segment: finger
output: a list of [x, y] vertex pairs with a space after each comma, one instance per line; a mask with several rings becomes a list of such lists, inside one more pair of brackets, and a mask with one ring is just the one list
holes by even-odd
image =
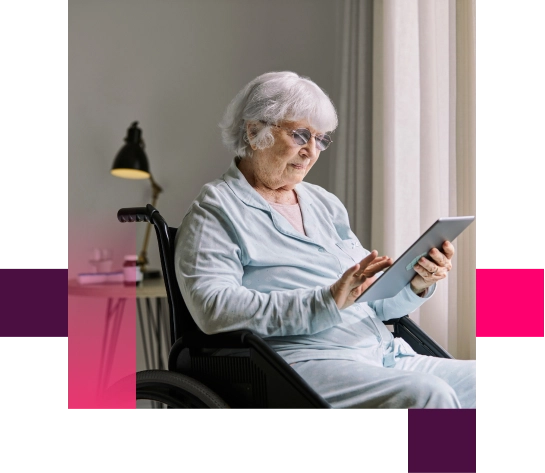
[[392, 259], [386, 256], [382, 256], [374, 259], [367, 267], [368, 268], [372, 268], [377, 264], [389, 261]]
[[[363, 268], [361, 264], [360, 266], [360, 270], [355, 272], [353, 276], [357, 278], [360, 278], [360, 282], [357, 284], [361, 284], [364, 281], [369, 278], [373, 275], [378, 271], [381, 269], [377, 269], [379, 264], [374, 262], [377, 260], [375, 260], [364, 269]], [[381, 261], [385, 258], [382, 256], [380, 257]], [[380, 263], [384, 265], [384, 262]]]
[[[435, 247], [432, 251], [431, 255], [439, 269], [444, 268], [449, 272], [452, 268], [452, 263], [450, 259], [446, 255], [442, 253]], [[430, 266], [425, 267], [432, 272], [436, 272], [434, 268]]]
[[387, 256], [381, 256], [376, 258], [364, 268], [361, 264], [362, 269], [353, 275], [359, 279], [358, 284], [361, 284], [373, 276], [377, 273], [384, 270], [393, 264], [393, 260]]
[[[360, 268], [360, 264], [359, 263], [347, 269], [340, 278], [332, 285], [330, 289], [334, 297], [337, 302], [337, 297], [342, 296], [343, 293], [347, 293], [351, 290], [354, 285], [354, 280], [353, 276], [357, 273]], [[362, 284], [358, 279], [356, 285]]]
[[363, 276], [362, 283], [367, 278], [374, 276], [376, 273], [384, 270], [393, 264], [393, 260], [387, 256], [377, 256], [371, 261], [367, 263], [370, 259], [373, 253], [377, 253], [375, 249], [373, 252], [361, 261], [361, 269], [356, 276]]
[[454, 256], [455, 252], [455, 248], [454, 247], [450, 241], [445, 241], [442, 246], [444, 251], [445, 256], [450, 260]]
[[440, 266], [447, 266], [449, 261], [447, 257], [440, 251], [436, 248], [432, 248], [434, 249], [430, 250], [429, 254], [435, 263]]
[[446, 278], [448, 273], [448, 268], [439, 267], [436, 273], [432, 273], [428, 270], [419, 264], [416, 264], [414, 267], [415, 271], [421, 276], [422, 276], [425, 281], [429, 281], [434, 282]]
[[439, 268], [435, 269], [428, 266], [424, 266], [423, 264], [419, 263], [414, 265], [414, 270], [427, 281], [435, 275], [439, 269]]
[[378, 254], [379, 253], [375, 250], [374, 250], [362, 260], [359, 263], [362, 269], [364, 269], [369, 265], [377, 258]]
[[370, 277], [381, 271], [383, 271], [389, 267], [393, 264], [393, 262], [392, 258], [386, 257], [382, 257], [384, 258], [380, 261], [376, 263], [374, 262], [365, 269], [365, 273], [367, 277]]
[[345, 284], [349, 282], [351, 278], [355, 277], [359, 277], [358, 271], [360, 270], [361, 266], [358, 262], [357, 264], [349, 268], [343, 275], [340, 280], [341, 281]]
[[438, 271], [439, 267], [436, 263], [430, 261], [426, 258], [422, 257], [418, 262], [424, 269], [431, 273], [435, 273]]

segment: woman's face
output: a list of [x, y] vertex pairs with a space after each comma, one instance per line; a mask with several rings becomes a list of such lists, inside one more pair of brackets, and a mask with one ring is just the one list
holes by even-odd
[[314, 135], [305, 145], [297, 145], [294, 141], [290, 132], [285, 129], [307, 128], [313, 135], [322, 131], [314, 129], [306, 120], [300, 121], [284, 121], [277, 124], [285, 128], [271, 127], [275, 140], [274, 144], [271, 148], [254, 150], [254, 154], [251, 159], [254, 177], [258, 182], [254, 183], [264, 185], [270, 189], [278, 189], [291, 190], [303, 180], [318, 158], [320, 151], [316, 148]]

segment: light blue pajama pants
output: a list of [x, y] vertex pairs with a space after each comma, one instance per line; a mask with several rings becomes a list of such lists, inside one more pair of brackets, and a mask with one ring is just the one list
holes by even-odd
[[456, 360], [416, 355], [396, 357], [396, 366], [388, 368], [376, 365], [347, 360], [313, 360], [295, 363], [292, 366], [321, 396], [335, 408], [476, 408], [476, 387], [475, 380], [476, 362], [471, 360]]

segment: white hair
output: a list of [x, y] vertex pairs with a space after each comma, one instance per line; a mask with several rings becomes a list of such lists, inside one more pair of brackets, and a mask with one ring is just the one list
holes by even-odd
[[[236, 156], [243, 157], [252, 157], [252, 144], [258, 149], [264, 149], [273, 145], [274, 137], [271, 131], [271, 125], [284, 120], [296, 121], [307, 120], [312, 127], [323, 132], [333, 132], [338, 124], [335, 108], [327, 94], [310, 79], [291, 72], [271, 72], [260, 75], [245, 86], [229, 104], [219, 125], [222, 131], [223, 142], [227, 149]], [[247, 123], [256, 124], [254, 133], [247, 135]], [[260, 122], [266, 122], [266, 126], [261, 126]]]

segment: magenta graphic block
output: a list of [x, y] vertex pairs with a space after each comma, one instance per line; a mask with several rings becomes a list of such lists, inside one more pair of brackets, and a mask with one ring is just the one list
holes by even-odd
[[481, 337], [544, 337], [544, 269], [477, 269], [476, 280], [476, 336]]

